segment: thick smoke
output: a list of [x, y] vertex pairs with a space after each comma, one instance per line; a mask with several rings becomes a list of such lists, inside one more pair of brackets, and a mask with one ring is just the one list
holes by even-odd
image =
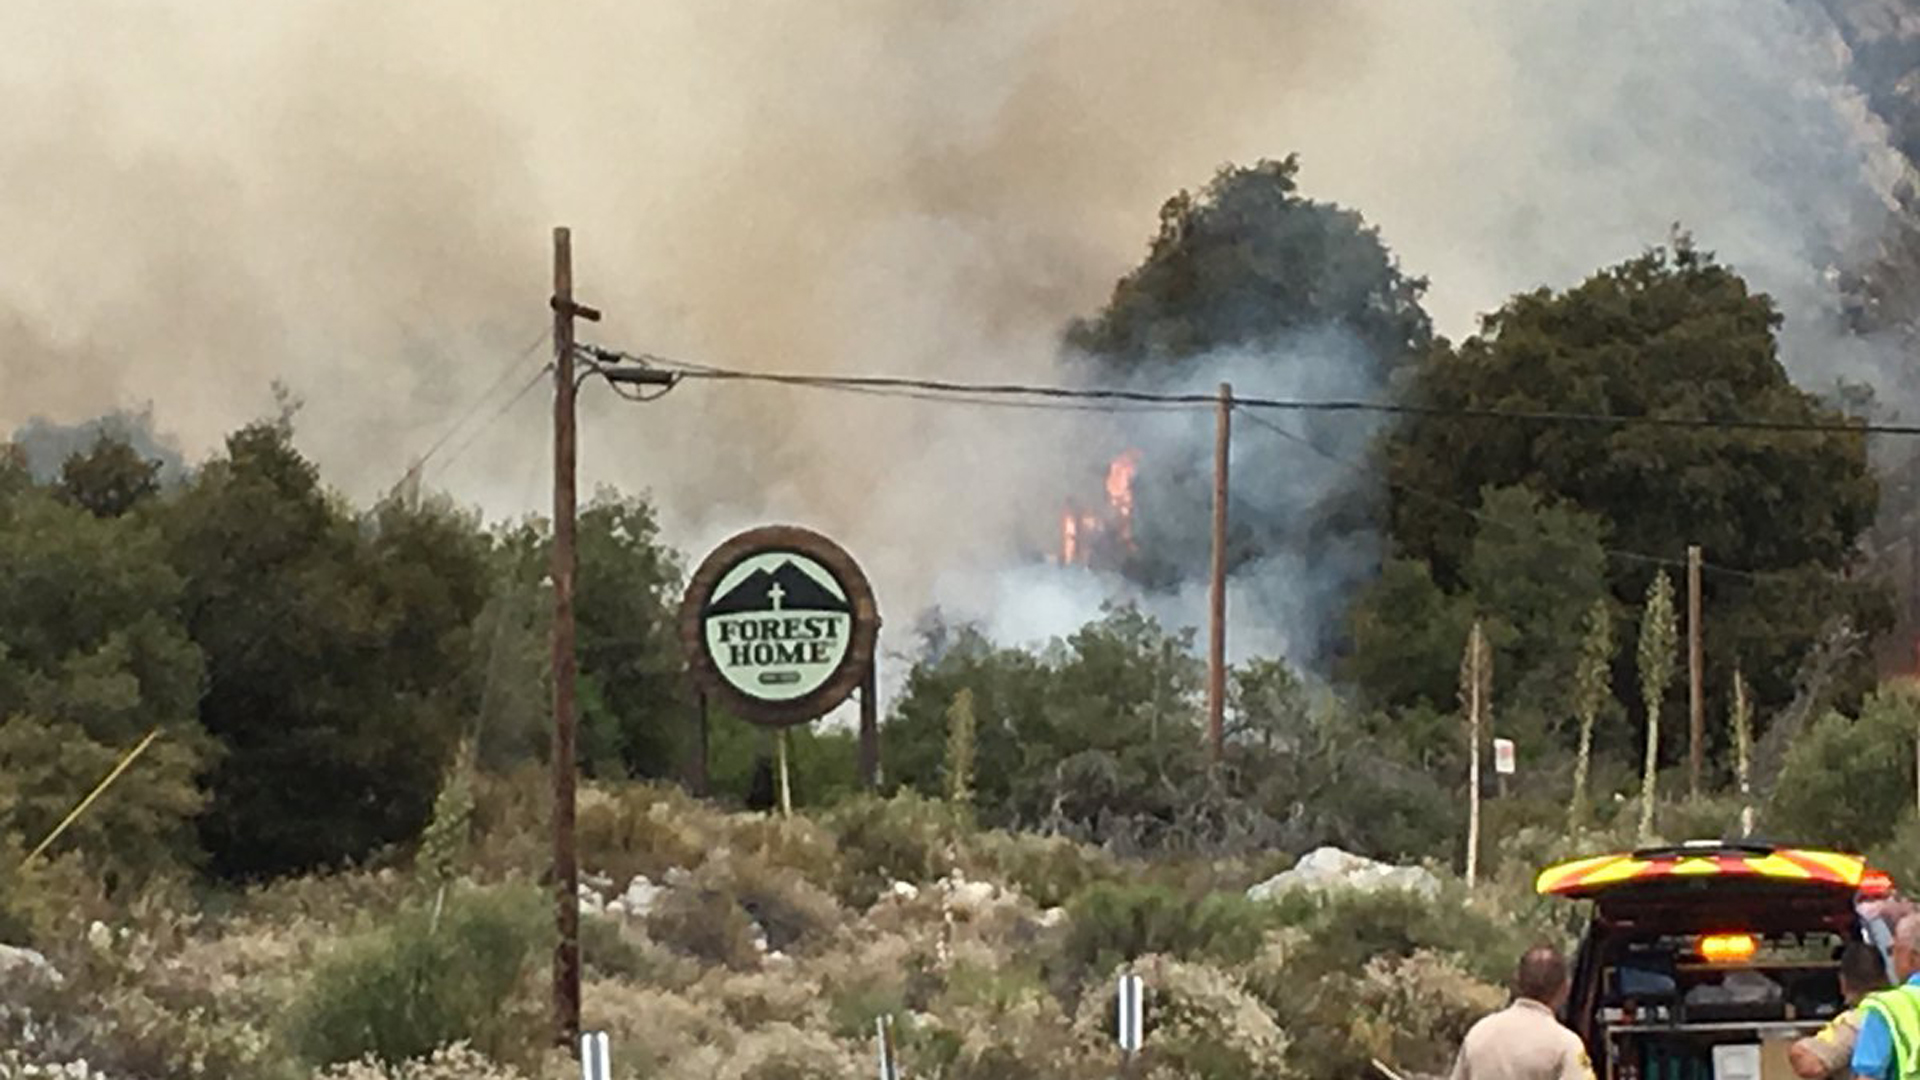
[[[1848, 80], [1847, 51], [1814, 0], [1482, 0], [1292, 4], [1229, 0], [1180, 7], [1083, 0], [960, 6], [877, 0], [792, 5], [575, 3], [563, 9], [366, 0], [23, 2], [0, 11], [0, 236], [0, 431], [40, 416], [61, 424], [145, 402], [195, 457], [236, 424], [270, 411], [275, 378], [305, 397], [298, 437], [334, 480], [362, 499], [389, 487], [537, 334], [545, 318], [550, 225], [573, 226], [580, 295], [609, 313], [591, 339], [743, 367], [1058, 380], [1057, 331], [1140, 258], [1160, 200], [1225, 163], [1300, 151], [1305, 191], [1364, 211], [1411, 272], [1431, 276], [1430, 311], [1454, 337], [1514, 290], [1567, 282], [1662, 239], [1675, 220], [1783, 301], [1795, 373], [1809, 383], [1876, 376], [1883, 356], [1838, 334], [1830, 269], [1878, 231], [1903, 163]], [[1045, 597], [1080, 618], [1091, 590], [1006, 576], [1048, 541], [1068, 481], [1056, 464], [1116, 427], [1075, 414], [988, 411], [766, 387], [689, 385], [644, 408], [589, 388], [583, 404], [583, 481], [655, 492], [674, 540], [694, 552], [738, 525], [806, 521], [836, 535], [868, 563], [897, 632], [931, 599], [991, 616], [1013, 638], [1061, 628]], [[426, 478], [498, 515], [538, 509], [546, 500], [544, 396], [536, 393], [439, 454]], [[1282, 612], [1236, 638], [1288, 647], [1294, 620], [1325, 619], [1326, 584], [1348, 568], [1280, 563], [1244, 578]], [[1219, 358], [1249, 390], [1314, 382], [1310, 351], [1267, 371], [1257, 357]], [[1187, 435], [1160, 416], [1120, 431], [1139, 442]], [[1339, 483], [1300, 450], [1306, 498]]]

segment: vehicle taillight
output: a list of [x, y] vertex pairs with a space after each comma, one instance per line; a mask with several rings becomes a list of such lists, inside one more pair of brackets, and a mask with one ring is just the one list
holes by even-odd
[[1893, 892], [1893, 884], [1889, 875], [1882, 871], [1869, 869], [1864, 874], [1858, 888], [1861, 896], [1871, 899], [1885, 898]]
[[1757, 940], [1751, 934], [1737, 933], [1705, 935], [1699, 941], [1699, 951], [1702, 958], [1709, 963], [1737, 963], [1749, 960], [1757, 953]]

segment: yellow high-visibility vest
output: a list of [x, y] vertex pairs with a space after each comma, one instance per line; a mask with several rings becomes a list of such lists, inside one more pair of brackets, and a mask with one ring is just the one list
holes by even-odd
[[1904, 985], [1872, 994], [1861, 1001], [1862, 1012], [1878, 1015], [1887, 1025], [1891, 1036], [1893, 1055], [1888, 1080], [1920, 1080], [1920, 987]]

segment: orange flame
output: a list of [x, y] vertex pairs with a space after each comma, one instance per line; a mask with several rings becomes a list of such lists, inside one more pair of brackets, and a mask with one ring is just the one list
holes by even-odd
[[1137, 449], [1129, 449], [1114, 459], [1109, 465], [1106, 486], [1109, 503], [1116, 515], [1122, 541], [1130, 551], [1133, 545], [1131, 524], [1134, 506], [1134, 500], [1132, 487], [1141, 454]]
[[1089, 564], [1096, 556], [1095, 547], [1095, 537], [1108, 533], [1115, 534], [1128, 551], [1133, 550], [1132, 523], [1134, 504], [1132, 487], [1140, 456], [1139, 450], [1128, 450], [1110, 462], [1106, 479], [1107, 510], [1101, 513], [1081, 512], [1070, 506], [1061, 513], [1059, 565]]

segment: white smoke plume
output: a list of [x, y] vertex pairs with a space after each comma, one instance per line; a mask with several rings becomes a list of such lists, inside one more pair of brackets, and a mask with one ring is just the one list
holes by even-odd
[[[1662, 239], [1676, 220], [1784, 303], [1793, 370], [1808, 383], [1878, 376], [1880, 355], [1837, 334], [1829, 268], [1877, 231], [1904, 165], [1848, 81], [1848, 56], [1814, 0], [1439, 0], [1435, 2], [1214, 0], [1174, 7], [1102, 0], [932, 5], [911, 0], [834, 0], [802, 5], [577, 3], [556, 7], [358, 0], [21, 0], [0, 10], [0, 432], [39, 417], [64, 423], [144, 403], [195, 458], [237, 424], [268, 412], [276, 378], [305, 398], [298, 436], [333, 481], [361, 499], [390, 487], [546, 321], [549, 227], [573, 227], [580, 297], [608, 312], [588, 339], [733, 366], [1058, 381], [1057, 332], [1140, 258], [1160, 200], [1227, 163], [1301, 152], [1305, 192], [1363, 211], [1411, 272], [1431, 277], [1428, 309], [1453, 337], [1515, 290], [1570, 282]], [[1065, 480], [1053, 464], [1114, 425], [1072, 414], [987, 411], [769, 387], [686, 385], [656, 406], [630, 406], [591, 386], [583, 397], [582, 480], [654, 492], [675, 542], [696, 553], [734, 527], [774, 520], [804, 521], [835, 535], [869, 566], [896, 635], [929, 600], [971, 607], [1017, 639], [1071, 625], [1038, 609], [1101, 592], [1006, 576], [1050, 540]], [[546, 415], [537, 392], [428, 464], [428, 480], [498, 515], [545, 506]], [[1342, 568], [1280, 564], [1253, 576], [1310, 620]], [[1310, 386], [1318, 376], [1305, 356], [1240, 385]], [[1235, 636], [1287, 648], [1290, 616]], [[1236, 467], [1295, 468], [1268, 456]]]

